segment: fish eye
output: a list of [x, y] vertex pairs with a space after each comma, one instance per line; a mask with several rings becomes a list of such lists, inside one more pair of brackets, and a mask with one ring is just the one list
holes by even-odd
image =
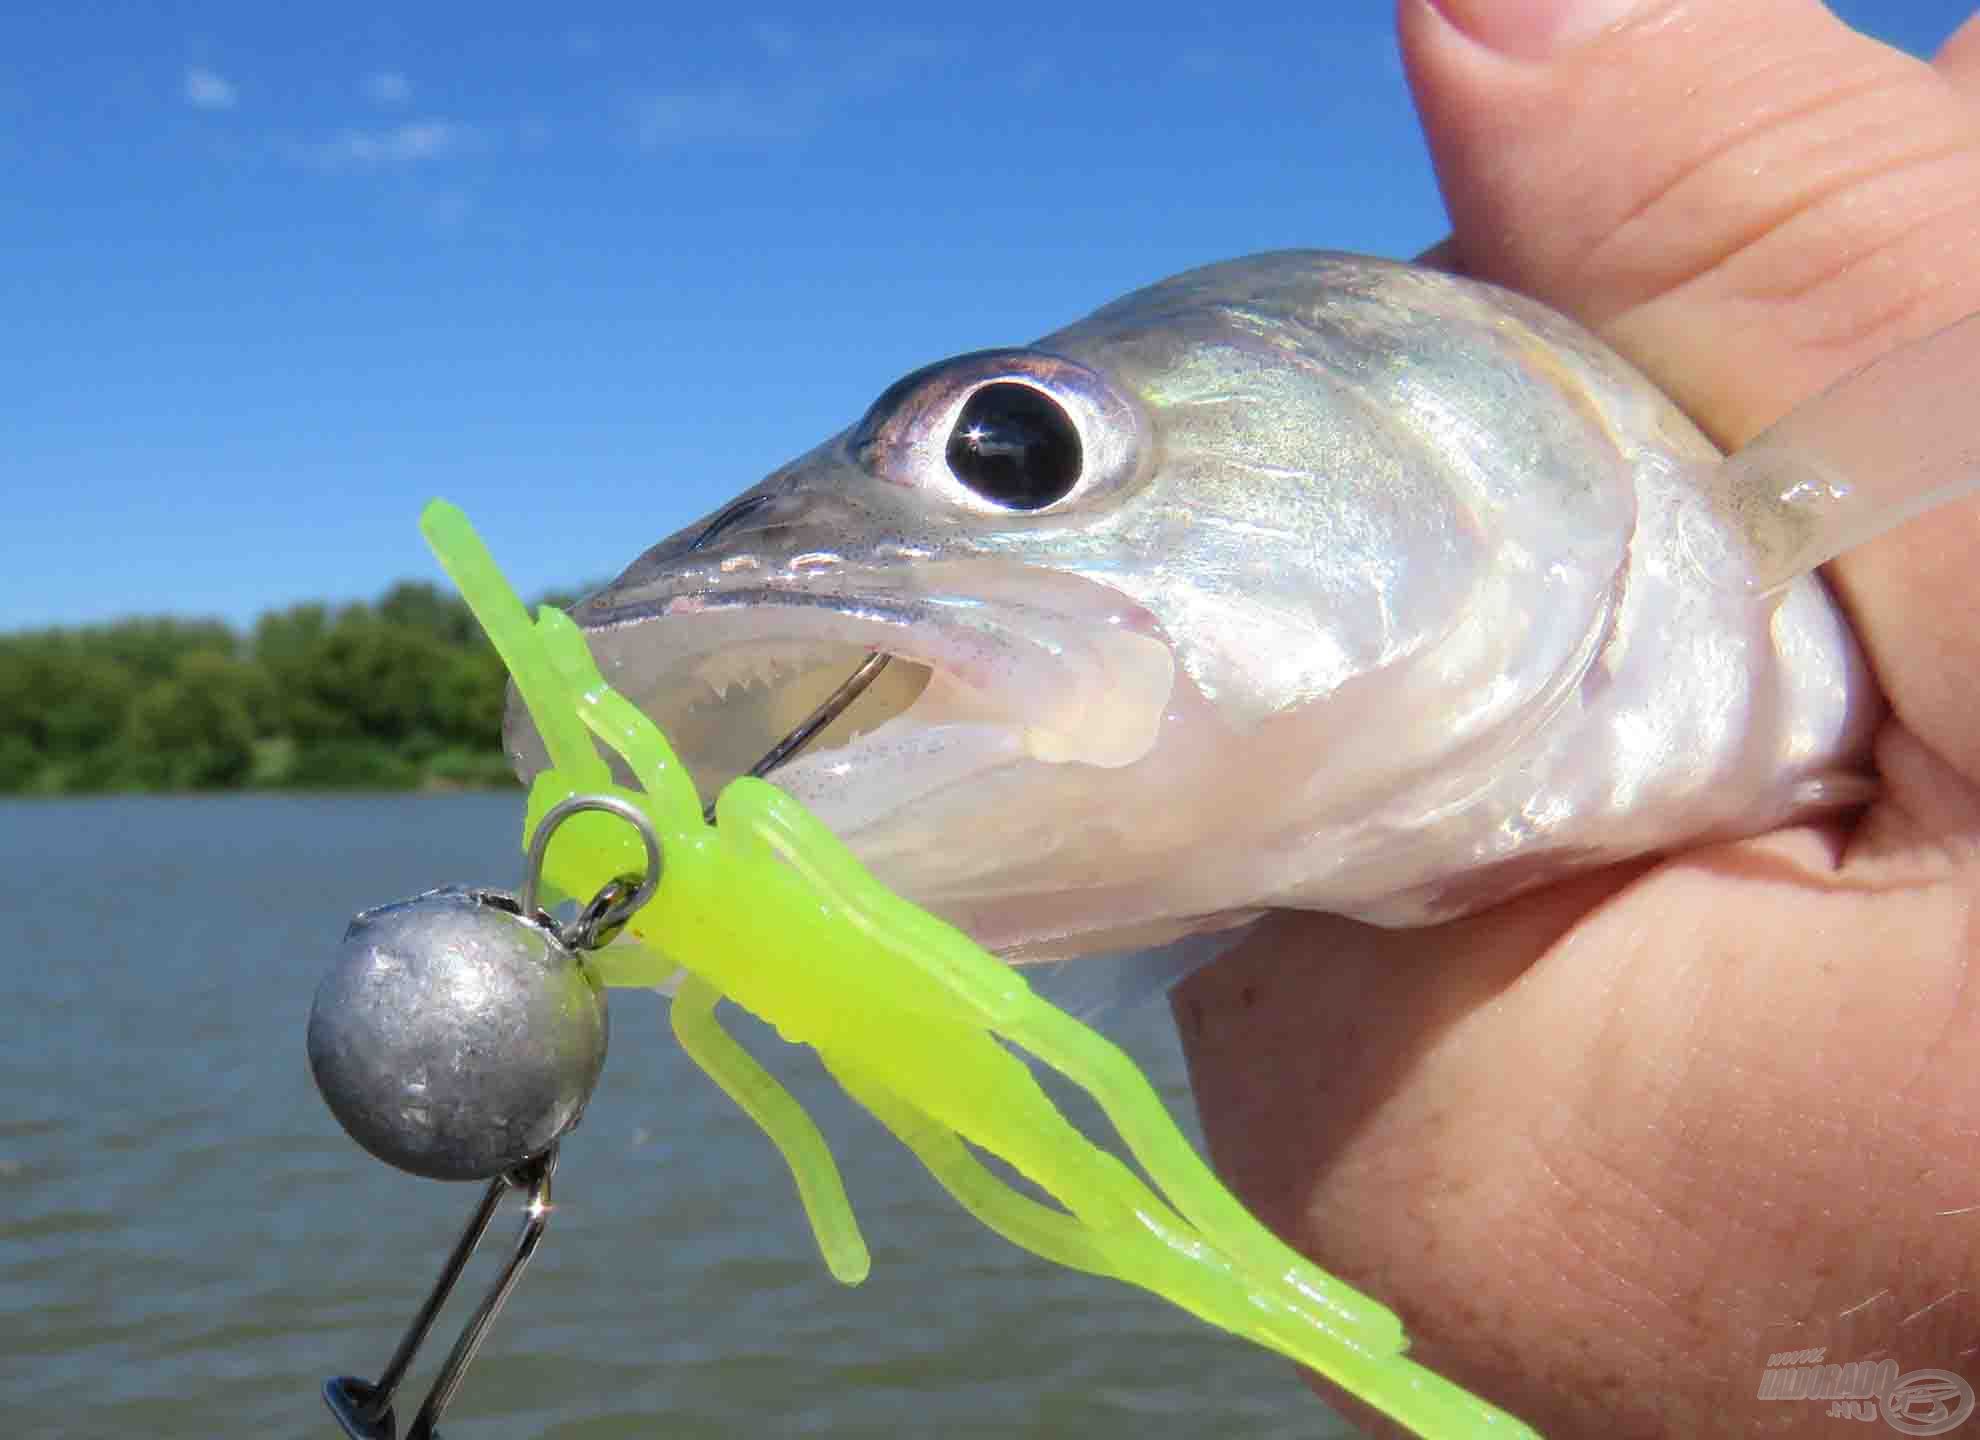
[[1034, 348], [977, 351], [941, 361], [905, 376], [887, 388], [852, 428], [832, 442], [857, 469], [881, 482], [920, 493], [930, 503], [979, 515], [1026, 516], [1106, 502], [1145, 477], [1150, 461], [1150, 430], [1140, 406], [1104, 373], [1076, 360]]
[[1049, 395], [1027, 384], [995, 381], [975, 389], [961, 409], [947, 442], [946, 457], [951, 472], [970, 490], [994, 504], [1021, 511], [1044, 509], [1067, 496], [1081, 479], [1083, 458], [1079, 431], [1063, 406]]

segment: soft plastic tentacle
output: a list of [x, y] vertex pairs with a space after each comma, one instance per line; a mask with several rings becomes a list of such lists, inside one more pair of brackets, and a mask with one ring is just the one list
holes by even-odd
[[1401, 1321], [1389, 1308], [1322, 1272], [1268, 1232], [1218, 1181], [1175, 1126], [1163, 1103], [1140, 1070], [1111, 1041], [1041, 1002], [1027, 1009], [1023, 1022], [1008, 1032], [1009, 1038], [1031, 1051], [1091, 1094], [1130, 1150], [1171, 1201], [1197, 1228], [1217, 1236], [1235, 1259], [1265, 1274], [1278, 1275], [1328, 1312], [1330, 1326], [1354, 1332], [1360, 1343], [1374, 1350], [1398, 1350], [1406, 1343]]
[[718, 814], [731, 812], [809, 882], [838, 902], [850, 920], [876, 945], [939, 981], [952, 1009], [964, 1008], [978, 1023], [991, 1024], [1010, 1018], [1031, 995], [1029, 984], [1012, 968], [996, 960], [951, 926], [883, 888], [825, 825], [787, 794], [768, 782], [746, 778], [730, 783], [718, 801]]
[[871, 1271], [870, 1254], [850, 1205], [839, 1170], [820, 1131], [798, 1102], [722, 1028], [715, 1012], [722, 995], [711, 984], [691, 974], [680, 986], [671, 1004], [671, 1025], [682, 1048], [765, 1132], [785, 1159], [824, 1260], [834, 1277], [848, 1285], [860, 1284]]
[[503, 660], [541, 732], [554, 765], [574, 786], [585, 788], [606, 784], [610, 774], [564, 697], [564, 687], [543, 652], [527, 612], [510, 587], [463, 511], [448, 502], [435, 500], [426, 507], [421, 518], [421, 530]]
[[553, 667], [568, 686], [583, 725], [623, 756], [659, 811], [653, 818], [671, 833], [701, 827], [700, 800], [691, 779], [653, 723], [629, 701], [608, 686], [574, 622], [562, 612], [545, 606], [536, 621], [536, 634]]
[[1118, 1278], [1104, 1251], [1078, 1219], [1026, 1197], [1000, 1180], [970, 1152], [959, 1135], [867, 1074], [842, 1065], [831, 1065], [834, 1078], [920, 1160], [929, 1172], [972, 1216], [1010, 1242], [1068, 1268]]

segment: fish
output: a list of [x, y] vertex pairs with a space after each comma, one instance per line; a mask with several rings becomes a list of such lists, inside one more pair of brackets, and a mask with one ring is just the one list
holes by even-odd
[[[1711, 482], [1721, 453], [1651, 382], [1576, 322], [1511, 291], [1407, 263], [1322, 251], [1284, 251], [1210, 264], [1138, 290], [1027, 346], [964, 353], [899, 378], [850, 426], [641, 556], [572, 611], [606, 679], [666, 732], [706, 795], [743, 770], [872, 652], [894, 656], [885, 674], [775, 782], [816, 812], [884, 883], [1017, 964], [1197, 945], [1274, 908], [1323, 910], [1385, 926], [1427, 926], [1574, 873], [1864, 802], [1868, 743], [1882, 706], [1851, 628], [1818, 574], [1760, 593], [1726, 579], [1740, 524]], [[505, 743], [525, 782], [547, 763], [526, 711], [512, 698]]]

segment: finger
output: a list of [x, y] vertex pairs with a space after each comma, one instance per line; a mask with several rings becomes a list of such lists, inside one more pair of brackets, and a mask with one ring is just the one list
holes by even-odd
[[[1953, 81], [1973, 40], [1960, 36], [1938, 68], [1853, 32], [1813, 0], [1401, 0], [1400, 26], [1408, 68], [1466, 272], [1535, 294], [1582, 318], [1643, 367], [1723, 444], [1737, 445], [1843, 372], [1980, 308], [1980, 111]], [[1897, 715], [1968, 774], [1980, 773], [1980, 733], [1969, 701], [1980, 672], [1980, 637], [1947, 622], [1969, 603], [1971, 560], [1980, 539], [1980, 504], [1917, 522], [1844, 558], [1833, 572]]]
[[[1588, 3], [1509, 5], [1490, 0], [1403, 0], [1400, 17], [1405, 59], [1467, 270], [1568, 308], [1635, 357], [1723, 442], [1738, 444], [1807, 393], [1899, 340], [1927, 332], [1980, 306], [1980, 281], [1967, 261], [1980, 220], [1980, 152], [1967, 106], [1933, 68], [1850, 31], [1813, 0], [1640, 0], [1634, 7], [1598, 0], [1592, 14], [1624, 17], [1587, 35]], [[1581, 15], [1550, 48], [1534, 35], [1535, 14]]]
[[1447, 236], [1414, 257], [1412, 263], [1458, 275], [1465, 274], [1454, 237]]
[[1933, 65], [1950, 84], [1971, 100], [1980, 101], [1980, 13], [1965, 22], [1945, 43], [1934, 58]]

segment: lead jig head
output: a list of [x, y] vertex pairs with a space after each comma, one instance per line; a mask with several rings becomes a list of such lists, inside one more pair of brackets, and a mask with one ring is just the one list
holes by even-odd
[[316, 991], [306, 1043], [315, 1083], [334, 1115], [357, 1144], [388, 1164], [425, 1178], [454, 1181], [491, 1179], [543, 1154], [578, 1121], [604, 1067], [609, 1022], [604, 996], [579, 955], [547, 915], [526, 913], [514, 897], [497, 891], [450, 886], [358, 914], [347, 929], [339, 959]]
[[[663, 862], [658, 837], [639, 808], [613, 796], [575, 796], [550, 809], [536, 829], [522, 894], [452, 886], [359, 914], [348, 928], [337, 962], [316, 991], [306, 1042], [313, 1076], [332, 1113], [360, 1146], [389, 1164], [430, 1179], [491, 1181], [438, 1279], [377, 1383], [337, 1376], [323, 1386], [327, 1405], [352, 1440], [398, 1440], [393, 1395], [509, 1189], [526, 1191], [525, 1222], [515, 1250], [457, 1341], [407, 1434], [407, 1440], [437, 1440], [434, 1426], [545, 1232], [559, 1141], [578, 1123], [602, 1070], [609, 1036], [605, 995], [581, 955], [606, 943], [657, 890]], [[567, 817], [583, 810], [606, 810], [633, 824], [646, 847], [647, 871], [608, 883], [569, 925], [560, 925], [535, 904], [549, 838]]]

